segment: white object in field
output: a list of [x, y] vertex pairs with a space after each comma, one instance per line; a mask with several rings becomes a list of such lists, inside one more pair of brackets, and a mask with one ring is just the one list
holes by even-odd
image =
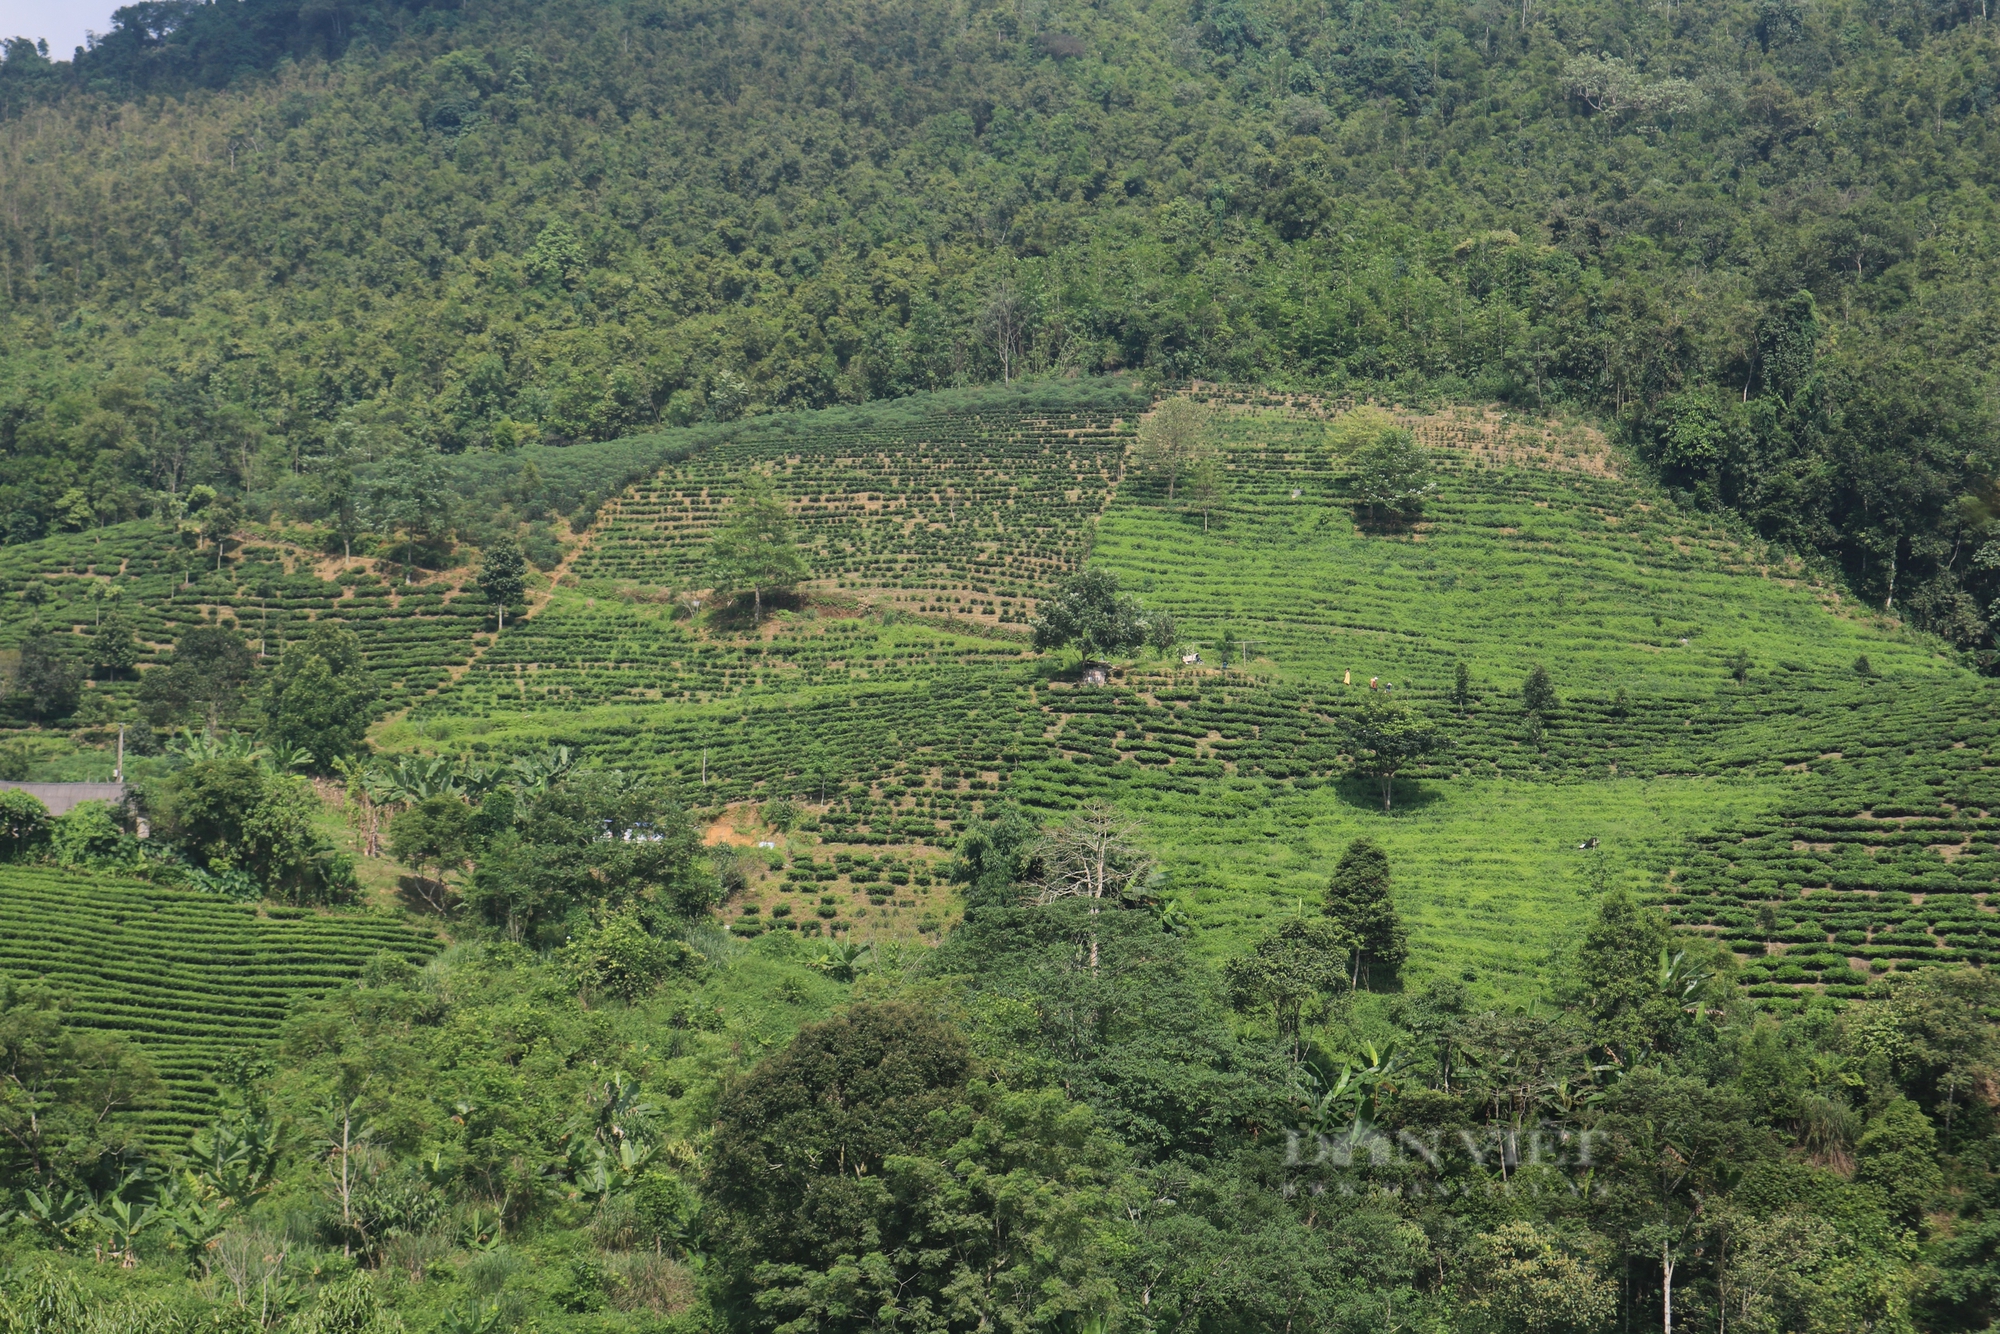
[[1202, 660], [1198, 651], [1192, 651], [1181, 656], [1181, 663], [1184, 665], [1195, 665], [1200, 664]]

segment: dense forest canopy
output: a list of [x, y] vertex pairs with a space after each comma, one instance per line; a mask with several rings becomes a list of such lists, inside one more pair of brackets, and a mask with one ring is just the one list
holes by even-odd
[[333, 6], [187, 1], [122, 8], [112, 33], [68, 63], [12, 41], [0, 66], [0, 448], [10, 460], [0, 502], [12, 539], [148, 510], [197, 481], [257, 493], [361, 451], [483, 450], [614, 437], [647, 426], [876, 398], [1017, 374], [1138, 368], [1165, 381], [1221, 377], [1399, 398], [1492, 398], [1613, 417], [1675, 485], [1845, 569], [1858, 591], [1969, 648], [1986, 646], [2000, 551], [1984, 544], [2000, 457], [1991, 406], [1995, 103], [2000, 47], [1976, 4], [1758, 3], [1126, 3], [607, 3]]

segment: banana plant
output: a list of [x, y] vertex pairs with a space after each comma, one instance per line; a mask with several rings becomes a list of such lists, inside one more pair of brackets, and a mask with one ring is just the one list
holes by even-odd
[[464, 795], [474, 799], [482, 798], [502, 782], [502, 770], [462, 757], [457, 763], [459, 785]]
[[216, 732], [204, 727], [199, 734], [185, 726], [168, 744], [169, 751], [191, 762], [234, 760], [264, 761], [268, 753], [248, 735], [230, 732]]
[[1657, 979], [1660, 990], [1685, 1012], [1699, 1020], [1709, 1017], [1709, 1012], [1702, 1002], [1702, 996], [1711, 977], [1710, 973], [1700, 969], [1688, 959], [1685, 951], [1674, 952], [1671, 956], [1664, 945], [1660, 951], [1657, 970]]
[[185, 1254], [192, 1266], [223, 1231], [227, 1222], [224, 1207], [197, 1173], [189, 1172], [167, 1180], [160, 1189], [157, 1205], [169, 1230], [169, 1249]]
[[448, 757], [434, 756], [402, 755], [387, 772], [387, 781], [394, 803], [411, 805], [434, 796], [464, 796], [464, 790], [454, 761]]
[[123, 1192], [126, 1186], [131, 1184], [138, 1178], [128, 1177], [126, 1182], [100, 1202], [100, 1216], [109, 1233], [112, 1253], [119, 1255], [120, 1268], [131, 1269], [137, 1266], [137, 1244], [139, 1235], [161, 1219], [160, 1211], [154, 1203], [128, 1199]]
[[197, 1173], [225, 1208], [245, 1205], [266, 1192], [272, 1184], [284, 1146], [285, 1134], [282, 1123], [272, 1118], [241, 1112], [226, 1120], [218, 1120], [194, 1137], [191, 1148], [198, 1162]]
[[191, 865], [182, 864], [176, 867], [176, 872], [186, 887], [225, 898], [247, 902], [262, 898], [264, 890], [247, 872], [235, 867], [225, 867], [218, 870], [210, 870]]
[[477, 1207], [462, 1221], [459, 1237], [460, 1245], [469, 1252], [488, 1253], [498, 1249], [504, 1242], [504, 1214], [500, 1211], [490, 1213]]
[[510, 766], [514, 787], [525, 793], [545, 791], [548, 787], [574, 768], [578, 758], [569, 746], [556, 746], [538, 757], [525, 757], [514, 760]]
[[99, 1220], [97, 1200], [86, 1192], [72, 1189], [66, 1190], [59, 1196], [52, 1190], [40, 1192], [30, 1188], [23, 1191], [23, 1203], [17, 1214], [58, 1245], [65, 1242], [74, 1244], [79, 1235]]
[[464, 1304], [447, 1309], [438, 1327], [440, 1334], [498, 1334], [505, 1327], [502, 1308], [499, 1304], [489, 1304], [479, 1298], [469, 1298]]
[[280, 742], [268, 743], [259, 757], [261, 763], [276, 774], [286, 774], [309, 770], [315, 760], [311, 752], [302, 747], [293, 746]]
[[655, 1127], [659, 1108], [646, 1098], [642, 1084], [620, 1070], [607, 1076], [600, 1085], [594, 1081], [584, 1110], [572, 1124], [568, 1144], [571, 1177], [583, 1195], [600, 1201], [617, 1189], [628, 1188], [659, 1154], [663, 1145]]
[[338, 757], [333, 762], [333, 768], [347, 783], [348, 800], [358, 811], [364, 827], [364, 855], [380, 856], [381, 810], [395, 802], [395, 790], [387, 773], [376, 765], [366, 763], [354, 757]]
[[1295, 1108], [1301, 1116], [1300, 1129], [1323, 1135], [1335, 1129], [1373, 1125], [1378, 1121], [1383, 1096], [1393, 1094], [1402, 1058], [1394, 1043], [1381, 1050], [1371, 1043], [1364, 1045], [1366, 1064], [1358, 1057], [1345, 1055], [1340, 1072], [1330, 1080], [1310, 1062], [1303, 1062], [1293, 1068], [1291, 1083]]
[[660, 1143], [650, 1140], [621, 1139], [610, 1145], [594, 1140], [582, 1140], [572, 1147], [572, 1177], [582, 1197], [601, 1202], [615, 1192], [630, 1188], [658, 1154]]
[[808, 966], [822, 973], [830, 979], [839, 982], [852, 983], [873, 955], [873, 946], [842, 941], [831, 946], [810, 962]]
[[1351, 1121], [1346, 1106], [1345, 1087], [1327, 1081], [1311, 1063], [1299, 1063], [1291, 1072], [1288, 1091], [1292, 1100], [1297, 1130], [1318, 1140], [1330, 1137], [1347, 1129]]

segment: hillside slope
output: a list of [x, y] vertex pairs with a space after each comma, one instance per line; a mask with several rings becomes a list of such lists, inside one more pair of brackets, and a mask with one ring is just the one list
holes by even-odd
[[[546, 610], [503, 633], [470, 670], [381, 734], [384, 744], [497, 756], [567, 743], [604, 762], [669, 776], [697, 801], [756, 827], [736, 804], [799, 797], [814, 816], [828, 853], [888, 850], [930, 874], [962, 823], [998, 796], [1054, 811], [1102, 795], [1142, 816], [1213, 951], [1235, 950], [1255, 921], [1317, 895], [1338, 847], [1370, 832], [1397, 857], [1422, 970], [1477, 973], [1509, 995], [1531, 993], [1549, 945], [1607, 882], [1684, 895], [1689, 918], [1734, 931], [1814, 884], [1868, 897], [1906, 874], [1834, 875], [1831, 848], [1814, 843], [1781, 873], [1728, 855], [1736, 839], [1902, 805], [1951, 820], [2000, 806], [1991, 782], [1994, 691], [1931, 641], [1878, 621], [1761, 546], [1684, 512], [1582, 437], [1462, 413], [1415, 420], [1445, 464], [1437, 500], [1413, 531], [1381, 532], [1346, 500], [1347, 473], [1319, 413], [1243, 407], [1229, 418], [1225, 499], [1209, 523], [1133, 476], [1107, 493], [1078, 489], [1074, 449], [1091, 441], [1089, 417], [938, 417], [864, 449], [848, 431], [800, 429], [701, 456], [619, 497]], [[1028, 653], [1014, 626], [1080, 550], [1051, 543], [1034, 498], [1060, 490], [1067, 504], [1103, 505], [1091, 557], [1176, 616], [1208, 661], [1193, 668], [1143, 657], [1108, 691], [1081, 687], [1055, 661]], [[686, 615], [705, 525], [744, 468], [765, 472], [822, 551], [807, 602], [752, 629], [740, 616]], [[1348, 779], [1338, 731], [1374, 676], [1392, 682], [1439, 718], [1455, 740], [1383, 817], [1371, 788]], [[1518, 683], [1535, 662], [1548, 666], [1561, 697], [1538, 746], [1525, 731]], [[863, 935], [941, 929], [950, 910], [928, 890], [910, 912], [846, 919]], [[1906, 933], [1881, 948], [1883, 960], [1963, 956], [1940, 929], [1923, 944]], [[1995, 868], [1974, 857], [1929, 891], [1985, 895]], [[1461, 714], [1444, 699], [1459, 661], [1473, 668], [1474, 696]], [[1112, 451], [1089, 475], [1118, 476], [1125, 446], [1112, 436], [1089, 448]], [[773, 887], [746, 905], [765, 915], [790, 890]], [[993, 467], [1002, 440], [1021, 452], [1004, 475]], [[1797, 921], [1836, 909], [1814, 896]]]

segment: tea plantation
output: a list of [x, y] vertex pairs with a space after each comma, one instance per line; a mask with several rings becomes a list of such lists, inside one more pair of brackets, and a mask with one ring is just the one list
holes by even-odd
[[[36, 622], [86, 632], [114, 607], [157, 655], [183, 626], [219, 616], [277, 650], [317, 620], [354, 627], [382, 696], [378, 747], [503, 759], [568, 744], [599, 764], [665, 776], [717, 820], [780, 796], [801, 800], [822, 851], [782, 866], [737, 909], [737, 930], [938, 931], [953, 911], [939, 865], [963, 825], [1000, 796], [1051, 815], [1104, 796], [1141, 819], [1200, 938], [1217, 954], [1242, 947], [1265, 917], [1316, 898], [1341, 847], [1364, 832], [1390, 848], [1419, 973], [1454, 973], [1506, 997], [1535, 989], [1551, 949], [1613, 882], [1656, 894], [1687, 926], [1720, 934], [1744, 957], [1755, 994], [1780, 1007], [1803, 986], [1856, 996], [1872, 973], [1936, 962], [1984, 962], [2000, 941], [1985, 903], [2000, 873], [1993, 832], [1996, 690], [1928, 642], [1847, 602], [1790, 559], [1622, 474], [1618, 455], [1588, 429], [1465, 409], [1402, 417], [1437, 462], [1436, 485], [1417, 524], [1376, 523], [1356, 500], [1334, 405], [1222, 393], [1222, 494], [1205, 517], [1136, 466], [1132, 393], [1098, 386], [849, 409], [643, 439], [604, 466], [664, 458], [664, 468], [605, 503], [550, 601], [488, 643], [489, 609], [464, 570], [413, 587], [267, 539], [215, 559], [161, 525], [134, 523], [0, 549], [0, 641]], [[373, 948], [430, 948], [370, 918], [277, 922], [236, 907], [131, 886], [89, 893], [143, 898], [146, 915], [241, 933], [243, 958], [327, 932], [313, 969], [246, 970], [172, 956], [157, 1007], [104, 961], [76, 963], [79, 1012], [140, 1034], [177, 1083], [152, 1123], [177, 1128], [198, 1116], [219, 1051], [269, 1031], [289, 994], [350, 973]], [[1101, 690], [1079, 686], [1062, 658], [1031, 653], [1025, 630], [1041, 595], [1089, 558], [1176, 619], [1199, 664], [1141, 654]], [[812, 573], [804, 601], [755, 626], [688, 606], [705, 585], [705, 536], [748, 470], [789, 502]], [[1452, 743], [1401, 779], [1393, 813], [1350, 770], [1340, 731], [1375, 680], [1422, 707]], [[1530, 731], [1519, 684], [1534, 663], [1547, 667], [1559, 700]], [[15, 872], [8, 894], [59, 893], [70, 912], [83, 892], [41, 873]], [[216, 988], [199, 1033], [173, 998]], [[1472, 673], [1466, 698], [1450, 697], [1459, 663]]]
[[177, 1150], [213, 1115], [219, 1070], [274, 1037], [292, 1002], [325, 992], [357, 975], [369, 959], [385, 953], [420, 962], [436, 952], [437, 942], [395, 917], [349, 913], [334, 915], [248, 905], [153, 885], [28, 867], [0, 866], [0, 975], [45, 982], [61, 996], [72, 1023], [129, 1040], [143, 1052], [167, 1086], [165, 1100], [135, 1113], [148, 1141]]
[[614, 579], [681, 588], [703, 585], [702, 542], [726, 504], [734, 479], [751, 470], [767, 473], [777, 491], [790, 501], [817, 587], [865, 591], [890, 606], [963, 614], [1001, 623], [1027, 623], [1036, 597], [1082, 560], [1092, 525], [1121, 475], [1129, 432], [1111, 410], [1062, 413], [1006, 411], [949, 415], [906, 426], [834, 428], [804, 439], [768, 432], [714, 447], [616, 500], [575, 572], [583, 579]]
[[[385, 579], [362, 562], [343, 570], [297, 549], [256, 543], [231, 551], [219, 569], [213, 551], [196, 551], [163, 524], [140, 520], [90, 532], [64, 534], [32, 543], [0, 547], [0, 643], [15, 643], [32, 623], [86, 633], [115, 611], [148, 650], [139, 660], [143, 669], [171, 644], [180, 629], [203, 620], [234, 621], [251, 642], [273, 656], [314, 622], [340, 623], [359, 632], [383, 708], [395, 708], [435, 686], [471, 653], [473, 636], [492, 618], [489, 606], [478, 590], [434, 582], [406, 586]], [[115, 698], [131, 690], [132, 680], [99, 682]]]
[[[1407, 530], [1367, 521], [1320, 406], [1237, 402], [1227, 416], [1223, 499], [1206, 520], [1131, 468], [1124, 420], [1111, 411], [959, 413], [881, 429], [845, 424], [717, 444], [608, 505], [568, 588], [382, 734], [384, 745], [497, 757], [568, 743], [603, 763], [669, 776], [710, 810], [785, 796], [804, 800], [827, 847], [933, 863], [965, 820], [998, 795], [1050, 813], [1102, 795], [1136, 814], [1164, 854], [1169, 881], [1216, 952], [1240, 947], [1264, 916], [1315, 898], [1346, 839], [1369, 832], [1392, 849], [1419, 969], [1462, 973], [1505, 994], [1533, 985], [1551, 948], [1609, 882], [1660, 894], [1679, 916], [1756, 956], [1758, 993], [1777, 1006], [1801, 984], [1855, 990], [1866, 974], [1828, 976], [1816, 959], [1873, 969], [1980, 956], [1976, 921], [2000, 864], [1982, 838], [1995, 690], [1929, 643], [1852, 606], [1777, 553], [1619, 474], [1616, 455], [1586, 431], [1463, 411], [1406, 419], [1439, 460], [1438, 486], [1422, 521]], [[765, 471], [798, 517], [814, 575], [810, 602], [751, 631], [673, 609], [668, 594], [700, 586], [703, 534], [745, 468]], [[1029, 653], [1019, 630], [1038, 594], [1084, 558], [1085, 547], [1151, 605], [1169, 608], [1205, 660], [1191, 667], [1143, 655], [1106, 689], [1079, 688], [1055, 659]], [[1418, 703], [1451, 734], [1452, 746], [1401, 781], [1395, 812], [1347, 774], [1339, 729], [1374, 677]], [[1548, 667], [1560, 700], [1531, 736], [1518, 690], [1533, 663]], [[1877, 921], [1858, 926], [1834, 894], [1877, 904]], [[1965, 920], [1946, 921], [1935, 904], [1947, 880]], [[1459, 662], [1472, 669], [1470, 699], [1447, 698]], [[1919, 816], [1950, 828], [1903, 830]]]

